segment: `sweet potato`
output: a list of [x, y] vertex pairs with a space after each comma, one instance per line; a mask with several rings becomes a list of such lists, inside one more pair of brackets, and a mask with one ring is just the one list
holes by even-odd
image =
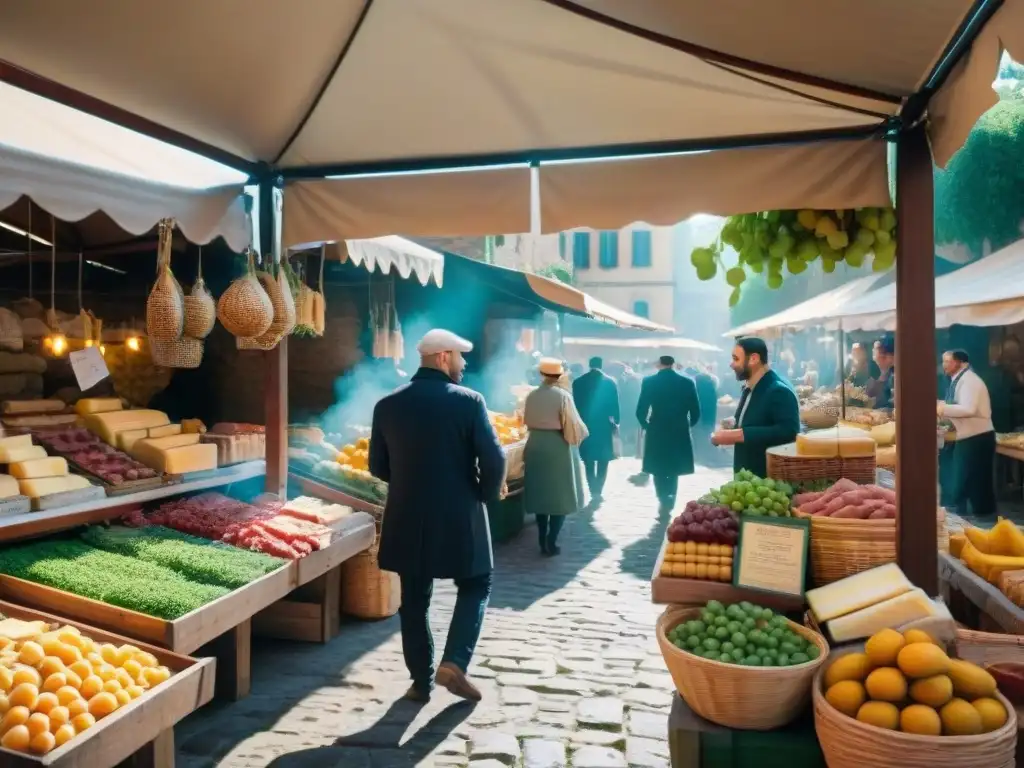
[[831, 501], [839, 495], [831, 491], [827, 491], [818, 498], [808, 503], [800, 506], [803, 512], [814, 515], [822, 511], [827, 505]]
[[872, 498], [871, 492], [865, 489], [859, 487], [853, 490], [845, 491], [841, 494], [841, 498], [848, 504], [860, 504]]
[[857, 489], [861, 487], [853, 481], [847, 478], [842, 478], [832, 485], [831, 490], [835, 490], [839, 492], [843, 492]]
[[810, 504], [819, 499], [824, 495], [824, 492], [807, 492], [798, 494], [792, 498], [792, 507], [802, 507], [805, 505]]
[[870, 510], [864, 505], [847, 505], [829, 516], [834, 518], [865, 519], [871, 514]]
[[883, 499], [890, 503], [895, 504], [896, 502], [896, 496], [895, 491], [876, 485], [863, 486], [870, 491], [875, 497]]
[[869, 519], [895, 519], [895, 507], [892, 505], [883, 505], [875, 510], [870, 514]]
[[843, 499], [841, 495], [832, 500], [823, 508], [822, 513], [827, 516], [831, 516], [836, 512], [848, 505], [848, 502]]

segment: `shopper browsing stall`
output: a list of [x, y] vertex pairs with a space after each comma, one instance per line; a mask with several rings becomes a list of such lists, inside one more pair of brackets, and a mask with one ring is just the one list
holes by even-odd
[[480, 634], [490, 592], [493, 557], [485, 504], [498, 499], [504, 479], [505, 457], [489, 419], [483, 396], [460, 385], [465, 365], [462, 354], [472, 350], [471, 343], [447, 331], [434, 328], [418, 344], [421, 366], [410, 382], [379, 401], [374, 409], [368, 466], [373, 475], [389, 484], [379, 551], [380, 569], [398, 573], [401, 579], [401, 626], [404, 660], [414, 683], [405, 696], [420, 702], [429, 698], [433, 681], [433, 644], [428, 617], [434, 579], [453, 579], [459, 589], [445, 649], [435, 682], [461, 698], [479, 700], [481, 694], [465, 674]]
[[603, 362], [600, 357], [592, 357], [589, 362], [590, 370], [572, 382], [572, 391], [576, 407], [590, 434], [581, 444], [579, 448], [589, 489], [594, 502], [600, 502], [609, 464], [616, 456], [614, 448], [614, 438], [619, 426], [620, 417], [618, 388], [614, 379], [602, 371]]
[[937, 415], [952, 422], [956, 431], [956, 440], [953, 450], [953, 498], [959, 514], [964, 515], [970, 509], [975, 516], [992, 517], [997, 512], [993, 484], [993, 467], [996, 445], [990, 395], [984, 382], [971, 367], [967, 353], [961, 349], [944, 352], [942, 359], [943, 370], [950, 379], [945, 400], [937, 403]]
[[885, 338], [875, 342], [873, 349], [873, 356], [880, 372], [877, 378], [869, 381], [866, 390], [867, 394], [874, 399], [874, 408], [879, 409], [885, 409], [892, 410], [895, 406], [894, 384], [895, 370], [895, 341], [891, 338]]
[[760, 477], [766, 477], [766, 449], [792, 442], [800, 431], [799, 406], [795, 392], [785, 380], [769, 367], [767, 345], [761, 338], [747, 337], [738, 340], [733, 350], [731, 367], [743, 387], [736, 413], [734, 428], [720, 430], [711, 435], [713, 445], [734, 445], [734, 471], [745, 469]]

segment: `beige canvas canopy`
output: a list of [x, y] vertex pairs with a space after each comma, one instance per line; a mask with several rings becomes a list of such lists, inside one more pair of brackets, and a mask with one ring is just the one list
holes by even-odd
[[[1024, 59], [1024, 0], [36, 0], [0, 8], [0, 79], [258, 174], [281, 170], [288, 186], [284, 208], [290, 223], [285, 243], [404, 233], [450, 235], [524, 231], [530, 226], [528, 203], [488, 207], [474, 195], [482, 185], [466, 173], [439, 185], [432, 218], [363, 191], [357, 181], [306, 181], [339, 174], [504, 163], [541, 165], [542, 228], [622, 226], [658, 191], [656, 223], [680, 220], [695, 207], [694, 189], [711, 184], [712, 211], [740, 212], [777, 206], [782, 201], [849, 207], [884, 200], [885, 153], [881, 141], [853, 147], [837, 140], [816, 147], [819, 160], [794, 162], [788, 144], [844, 139], [877, 138], [926, 114], [935, 157], [941, 165], [955, 152], [980, 113], [995, 101], [990, 86], [1003, 48]], [[622, 161], [611, 185], [602, 171], [549, 167], [550, 161], [611, 155], [724, 149], [710, 155]], [[488, 179], [489, 203], [522, 191], [526, 169]], [[356, 231], [346, 231], [351, 219], [329, 215], [362, 198]], [[421, 184], [411, 176], [388, 180], [395, 193]]]

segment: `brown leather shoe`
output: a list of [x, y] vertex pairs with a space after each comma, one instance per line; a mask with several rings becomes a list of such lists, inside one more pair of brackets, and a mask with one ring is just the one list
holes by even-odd
[[417, 703], [428, 703], [431, 697], [431, 692], [417, 687], [414, 685], [407, 690], [403, 696], [405, 700]]
[[443, 661], [439, 666], [435, 679], [436, 683], [445, 688], [454, 695], [469, 701], [479, 702], [482, 697], [481, 693], [462, 670], [452, 663]]

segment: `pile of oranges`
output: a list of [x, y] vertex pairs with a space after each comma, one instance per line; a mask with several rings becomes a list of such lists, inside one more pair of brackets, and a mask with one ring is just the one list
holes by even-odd
[[336, 457], [336, 461], [347, 475], [355, 477], [362, 477], [369, 478], [368, 463], [369, 438], [360, 438], [354, 443], [343, 446]]
[[493, 412], [489, 412], [490, 422], [498, 434], [499, 440], [502, 445], [509, 445], [518, 442], [526, 437], [526, 429], [521, 420], [518, 414], [509, 415]]
[[151, 654], [130, 645], [101, 644], [81, 634], [76, 627], [65, 626], [16, 641], [0, 634], [0, 746], [13, 750], [44, 755], [92, 727], [100, 720], [171, 677], [171, 672]]

